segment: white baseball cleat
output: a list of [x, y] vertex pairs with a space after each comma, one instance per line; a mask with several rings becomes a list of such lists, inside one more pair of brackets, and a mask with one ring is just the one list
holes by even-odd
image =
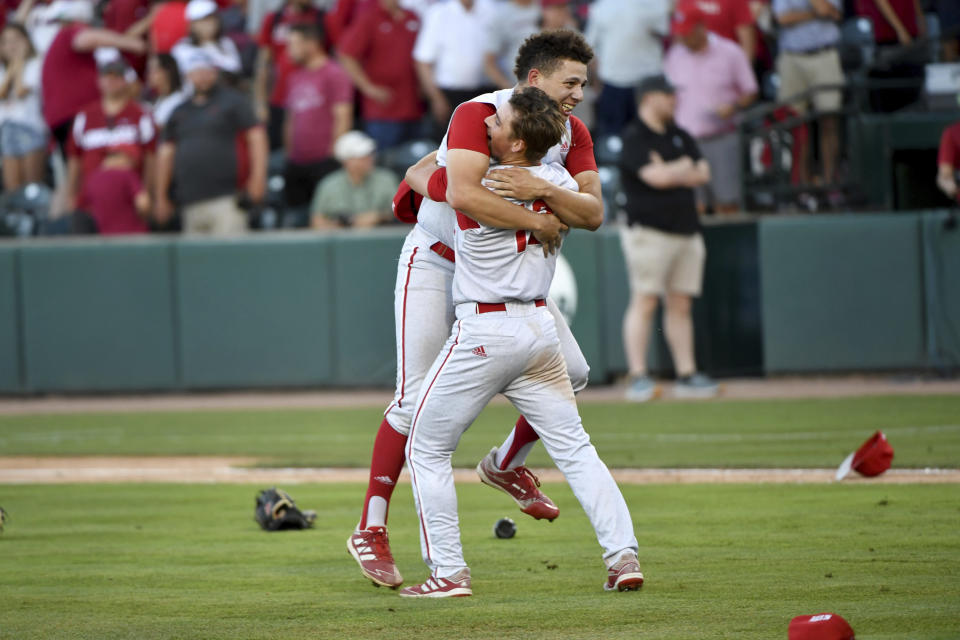
[[439, 578], [432, 575], [422, 584], [405, 588], [398, 594], [402, 597], [433, 598], [458, 597], [472, 596], [470, 571], [467, 567], [448, 578]]
[[357, 530], [347, 539], [347, 549], [359, 565], [362, 573], [377, 586], [385, 586], [395, 589], [402, 584], [403, 579], [395, 564], [390, 548], [386, 527], [371, 527], [366, 530]]
[[527, 514], [536, 519], [546, 519], [551, 521], [558, 517], [560, 511], [550, 498], [539, 490], [540, 483], [537, 477], [525, 466], [519, 466], [513, 469], [499, 470], [495, 462], [497, 448], [493, 448], [479, 463], [476, 470], [483, 483], [498, 489], [510, 496], [517, 504], [523, 513]]
[[643, 585], [644, 581], [644, 577], [640, 569], [637, 556], [631, 552], [623, 552], [615, 563], [608, 568], [608, 578], [603, 588], [608, 591], [618, 590], [619, 591], [639, 590]]

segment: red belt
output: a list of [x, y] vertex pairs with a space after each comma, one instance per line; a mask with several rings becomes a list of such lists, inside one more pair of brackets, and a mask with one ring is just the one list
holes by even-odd
[[455, 254], [454, 250], [443, 243], [438, 241], [431, 245], [430, 250], [437, 254], [443, 258], [448, 260], [451, 262], [455, 262]]
[[[477, 313], [480, 314], [492, 312], [506, 312], [506, 303], [477, 303]], [[546, 304], [544, 299], [538, 299], [534, 301], [535, 307], [544, 307]]]

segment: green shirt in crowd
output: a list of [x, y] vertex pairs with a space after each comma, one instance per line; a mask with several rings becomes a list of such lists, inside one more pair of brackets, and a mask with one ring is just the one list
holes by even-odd
[[369, 212], [380, 212], [386, 220], [391, 216], [392, 202], [399, 180], [394, 173], [387, 169], [375, 167], [361, 185], [355, 185], [351, 182], [345, 169], [338, 170], [328, 175], [318, 184], [311, 205], [312, 216], [321, 215], [328, 218], [346, 217], [351, 218], [359, 214]]

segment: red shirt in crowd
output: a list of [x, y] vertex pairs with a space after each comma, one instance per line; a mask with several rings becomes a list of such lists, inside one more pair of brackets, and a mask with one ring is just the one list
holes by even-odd
[[326, 36], [332, 46], [338, 47], [345, 31], [350, 27], [358, 16], [375, 6], [380, 6], [378, 0], [338, 0], [330, 11], [326, 14], [324, 22]]
[[289, 161], [298, 164], [317, 162], [330, 157], [333, 140], [334, 106], [341, 103], [353, 104], [353, 88], [350, 78], [342, 68], [333, 61], [329, 60], [317, 69], [298, 68], [289, 78], [286, 108], [292, 132], [288, 157]]
[[44, 59], [42, 70], [42, 104], [44, 120], [51, 129], [69, 122], [83, 107], [99, 97], [97, 65], [92, 52], [78, 52], [73, 49], [73, 39], [88, 26], [82, 24], [71, 24], [63, 27], [57, 34], [50, 46]]
[[271, 53], [274, 75], [274, 83], [269, 100], [270, 105], [279, 107], [283, 106], [287, 95], [287, 79], [296, 66], [287, 56], [287, 43], [290, 27], [296, 24], [315, 24], [323, 26], [323, 12], [318, 9], [311, 7], [301, 10], [288, 5], [282, 9], [269, 14], [264, 18], [258, 38], [257, 43], [260, 47], [268, 47]]
[[173, 46], [187, 35], [189, 31], [189, 24], [186, 18], [186, 2], [170, 1], [162, 4], [156, 13], [149, 32], [151, 49], [157, 53], [170, 53]]
[[136, 171], [129, 169], [107, 169], [99, 168], [86, 177], [78, 204], [79, 209], [88, 213], [96, 220], [99, 233], [104, 235], [119, 234], [146, 233], [149, 229], [147, 223], [138, 215], [135, 205], [135, 196], [144, 190], [143, 185]]
[[419, 97], [417, 77], [412, 55], [420, 25], [419, 19], [412, 11], [404, 10], [396, 19], [379, 4], [375, 4], [364, 11], [355, 19], [341, 40], [339, 51], [357, 60], [373, 84], [390, 89], [391, 94], [389, 103], [381, 103], [363, 95], [361, 102], [363, 117], [370, 120], [405, 121], [419, 119], [423, 113], [423, 107]]
[[115, 116], [106, 116], [99, 98], [78, 113], [74, 121], [72, 134], [68, 142], [67, 151], [69, 156], [81, 158], [82, 181], [98, 170], [104, 158], [110, 150], [119, 147], [135, 147], [139, 149], [138, 160], [135, 170], [142, 174], [143, 156], [154, 151], [156, 144], [156, 130], [151, 116], [138, 103], [131, 101]]
[[739, 42], [736, 31], [737, 27], [744, 25], [754, 25], [754, 18], [749, 6], [748, 0], [694, 0], [694, 4], [702, 11], [705, 17], [705, 26], [709, 31], [735, 42]]
[[[874, 0], [855, 0], [855, 10], [858, 15], [869, 18], [873, 25], [875, 41], [880, 44], [890, 44], [898, 42], [896, 31], [883, 16]], [[917, 15], [916, 11], [915, 0], [888, 0], [890, 6], [910, 35], [915, 38], [918, 34]]]
[[938, 154], [938, 165], [945, 164], [952, 166], [956, 169], [960, 169], [960, 122], [957, 122], [944, 130], [940, 142]]

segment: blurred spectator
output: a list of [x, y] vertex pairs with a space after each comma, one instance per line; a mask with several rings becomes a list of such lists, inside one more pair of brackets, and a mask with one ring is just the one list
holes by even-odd
[[65, 6], [60, 2], [48, 2], [44, 0], [22, 0], [14, 13], [8, 18], [8, 22], [15, 22], [25, 26], [38, 57], [42, 60], [49, 47], [62, 25], [62, 21], [58, 17]]
[[392, 221], [392, 201], [399, 179], [389, 169], [375, 167], [375, 141], [360, 131], [351, 131], [340, 137], [334, 146], [334, 156], [344, 166], [323, 179], [317, 187], [311, 206], [312, 226], [318, 230], [342, 226], [365, 228]]
[[939, 19], [942, 38], [941, 42], [942, 46], [941, 55], [944, 62], [955, 62], [960, 56], [960, 3], [956, 0], [935, 0], [934, 5]]
[[130, 68], [118, 54], [100, 66], [98, 80], [100, 98], [86, 106], [75, 118], [68, 146], [67, 185], [67, 208], [74, 211], [77, 207], [79, 196], [86, 187], [87, 180], [101, 167], [104, 157], [119, 146], [136, 148], [134, 169], [140, 173], [145, 184], [152, 185], [156, 142], [156, 131], [152, 118], [132, 96], [128, 75]]
[[186, 16], [186, 10], [187, 4], [186, 0], [158, 0], [158, 3], [151, 12], [151, 19], [149, 23], [149, 38], [152, 52], [159, 53], [170, 53], [176, 43], [189, 35], [189, 23]]
[[665, 301], [664, 327], [677, 375], [676, 396], [699, 397], [716, 395], [717, 386], [710, 378], [696, 370], [691, 299], [701, 294], [706, 253], [696, 209], [694, 188], [709, 182], [711, 166], [701, 155], [693, 137], [673, 121], [677, 103], [673, 88], [663, 75], [646, 78], [638, 87], [639, 119], [627, 127], [623, 135], [624, 144], [620, 160], [621, 181], [626, 195], [625, 223], [620, 232], [631, 294], [623, 324], [623, 337], [630, 378], [626, 395], [629, 400], [643, 402], [654, 397], [659, 389], [648, 374], [646, 358], [653, 319], [661, 298]]
[[92, 217], [101, 235], [146, 233], [149, 229], [146, 219], [150, 210], [150, 199], [136, 168], [140, 151], [137, 146], [123, 145], [112, 148], [103, 155], [100, 165], [86, 177], [78, 203], [78, 209]]
[[[192, 97], [175, 109], [164, 130], [159, 153], [155, 197], [157, 218], [161, 224], [166, 223], [175, 211], [168, 194], [172, 182], [175, 202], [181, 207], [185, 232], [189, 234], [207, 233], [216, 234], [242, 233], [247, 229], [246, 215], [237, 204], [237, 189], [242, 184], [247, 198], [254, 207], [264, 199], [266, 183], [267, 147], [266, 135], [256, 118], [248, 97], [220, 83], [215, 62], [202, 50], [196, 50], [186, 62], [186, 74], [194, 90]], [[237, 154], [238, 140], [245, 142], [245, 153]]]
[[231, 0], [229, 4], [221, 7], [219, 14], [224, 35], [232, 41], [239, 52], [241, 63], [241, 74], [243, 78], [253, 78], [258, 50], [256, 39], [247, 30], [247, 19], [246, 10], [247, 0]]
[[418, 136], [423, 111], [418, 90], [417, 79], [412, 54], [421, 23], [415, 14], [400, 7], [398, 0], [378, 0], [376, 4], [360, 14], [349, 29], [340, 44], [339, 57], [341, 63], [362, 95], [361, 110], [365, 131], [374, 138], [379, 149], [386, 149]]
[[152, 107], [152, 115], [157, 126], [162, 129], [166, 124], [174, 109], [189, 97], [189, 93], [182, 86], [178, 63], [168, 54], [156, 54], [149, 57], [147, 69], [147, 85], [153, 96]]
[[189, 24], [189, 33], [171, 49], [171, 54], [177, 62], [182, 75], [186, 61], [197, 50], [203, 50], [220, 71], [232, 75], [226, 77], [236, 77], [243, 71], [239, 53], [233, 41], [224, 35], [218, 12], [218, 7], [214, 0], [190, 0], [186, 8], [186, 14]]
[[3, 63], [0, 82], [0, 151], [3, 157], [2, 164], [3, 188], [9, 192], [27, 183], [44, 181], [46, 164], [47, 129], [40, 112], [41, 61], [36, 55], [25, 28], [17, 23], [7, 23], [0, 34], [0, 57]]
[[288, 39], [288, 58], [299, 67], [288, 77], [287, 113], [285, 123], [285, 147], [286, 153], [285, 182], [285, 198], [287, 206], [300, 207], [309, 203], [317, 182], [337, 167], [332, 157], [334, 141], [353, 127], [353, 88], [349, 77], [341, 67], [327, 56], [323, 48], [320, 27], [316, 25], [299, 24], [291, 27]]
[[741, 190], [739, 141], [735, 120], [737, 111], [751, 104], [756, 98], [757, 84], [749, 62], [739, 45], [706, 31], [704, 16], [694, 4], [679, 6], [673, 16], [672, 31], [676, 39], [666, 55], [664, 69], [671, 82], [677, 89], [676, 123], [695, 137], [712, 170], [710, 185], [701, 196], [701, 205], [711, 204], [716, 212], [728, 213], [739, 209]]
[[525, 39], [540, 31], [541, 10], [539, 0], [505, 0], [497, 5], [497, 15], [491, 25], [487, 40], [484, 68], [487, 77], [500, 89], [511, 88], [517, 84], [513, 71], [514, 63], [520, 47]]
[[[108, 0], [102, 4], [102, 21], [104, 27], [116, 32], [141, 37], [145, 34], [138, 28], [135, 33], [131, 33], [129, 30], [138, 26], [151, 12], [150, 0]], [[124, 56], [139, 76], [143, 76], [146, 66], [146, 55], [138, 54], [128, 54]]]
[[572, 0], [541, 0], [542, 10], [541, 30], [567, 29], [579, 31], [581, 26], [577, 19], [573, 5]]
[[353, 24], [357, 18], [376, 4], [379, 0], [335, 0], [332, 7], [325, 14], [323, 24], [328, 42], [332, 49], [339, 49], [341, 42], [345, 33]]
[[413, 54], [420, 84], [429, 101], [439, 139], [445, 131], [453, 109], [463, 102], [493, 89], [491, 82], [485, 75], [484, 66], [487, 33], [496, 17], [496, 6], [492, 0], [450, 0], [431, 7], [425, 16], [423, 26], [418, 36]]
[[[840, 39], [840, 31], [837, 23], [842, 17], [840, 0], [773, 0], [773, 13], [779, 25], [779, 53], [776, 60], [776, 67], [780, 82], [776, 99], [781, 102], [819, 86], [844, 84], [844, 79], [837, 47]], [[802, 98], [790, 101], [790, 106], [801, 115], [807, 111], [809, 101], [820, 114], [818, 123], [823, 182], [830, 183], [835, 179], [839, 150], [839, 130], [838, 119], [834, 112], [840, 110], [842, 98], [841, 90], [818, 90]], [[811, 184], [809, 145], [804, 145], [805, 156], [799, 167], [800, 182]]]
[[743, 50], [748, 60], [753, 61], [757, 51], [757, 38], [754, 15], [749, 0], [693, 0], [693, 4], [704, 14], [706, 27], [709, 31], [739, 44]]
[[585, 37], [596, 53], [597, 75], [602, 87], [596, 103], [595, 127], [597, 135], [618, 134], [625, 125], [635, 119], [637, 109], [634, 99], [635, 86], [645, 77], [662, 73], [663, 40], [668, 32], [669, 8], [667, 0], [648, 0], [642, 3], [631, 0], [599, 0], [591, 7], [585, 33]]
[[867, 17], [872, 23], [876, 43], [880, 45], [905, 45], [909, 44], [919, 37], [924, 37], [926, 30], [925, 16], [921, 5], [920, 0], [855, 0], [855, 8], [857, 15]]
[[288, 0], [280, 10], [267, 14], [263, 21], [258, 37], [259, 52], [257, 60], [254, 84], [254, 93], [256, 112], [261, 121], [267, 123], [271, 150], [283, 147], [283, 125], [285, 113], [284, 107], [287, 96], [287, 78], [293, 69], [293, 63], [289, 60], [287, 52], [287, 39], [291, 26], [298, 24], [310, 24], [322, 27], [324, 13], [311, 5], [310, 0]]
[[70, 133], [73, 118], [81, 109], [99, 98], [97, 65], [93, 53], [99, 47], [114, 47], [120, 50], [141, 54], [147, 49], [143, 40], [104, 29], [90, 27], [88, 23], [92, 20], [92, 5], [86, 0], [57, 0], [62, 6], [58, 15], [60, 19], [66, 22], [54, 39], [44, 59], [42, 69], [42, 100], [44, 120], [62, 150]]
[[941, 137], [938, 154], [938, 164], [937, 185], [944, 194], [952, 200], [957, 201], [957, 172], [960, 167], [960, 121], [945, 129]]

